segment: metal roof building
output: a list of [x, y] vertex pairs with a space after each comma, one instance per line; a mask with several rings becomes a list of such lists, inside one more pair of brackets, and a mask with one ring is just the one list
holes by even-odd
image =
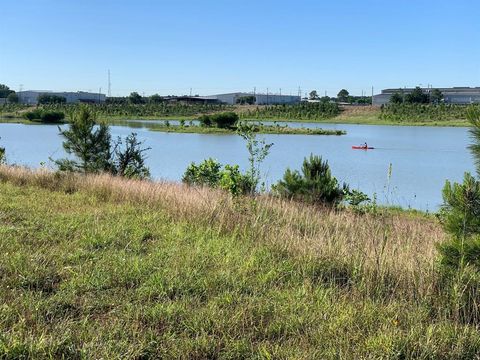
[[209, 96], [211, 98], [216, 98], [219, 102], [232, 105], [236, 104], [238, 99], [249, 96], [255, 96], [255, 105], [263, 105], [286, 104], [293, 104], [300, 103], [301, 99], [300, 96], [285, 95], [273, 94], [264, 94], [240, 92], [220, 94]]
[[91, 103], [100, 103], [105, 102], [106, 94], [85, 92], [81, 91], [77, 92], [57, 92], [45, 90], [28, 90], [26, 91], [22, 91], [16, 92], [19, 98], [19, 102], [25, 104], [37, 104], [39, 96], [43, 94], [58, 96], [66, 98], [66, 103], [78, 103], [82, 102]]
[[[450, 88], [436, 88], [441, 91], [443, 95], [443, 99], [444, 103], [448, 104], [452, 104], [465, 105], [475, 103], [480, 103], [480, 87], [454, 87]], [[406, 94], [410, 93], [415, 89], [411, 88], [393, 88], [382, 90], [380, 94], [373, 96], [373, 105], [381, 105], [388, 104], [391, 96], [395, 93]], [[431, 92], [434, 88], [422, 88], [423, 92], [427, 93]]]

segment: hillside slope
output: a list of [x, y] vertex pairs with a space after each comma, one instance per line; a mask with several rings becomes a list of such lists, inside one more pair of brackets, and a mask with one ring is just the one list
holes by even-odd
[[444, 234], [432, 218], [405, 214], [360, 215], [312, 208], [268, 198], [231, 200], [226, 194], [205, 189], [190, 188], [175, 184], [126, 181], [105, 176], [87, 177], [68, 176], [0, 166], [0, 358], [32, 357], [37, 358], [178, 358], [191, 359], [300, 358], [304, 359], [335, 358], [473, 358], [480, 350], [480, 336], [474, 326], [461, 324], [442, 310], [435, 278], [435, 244], [444, 239]]

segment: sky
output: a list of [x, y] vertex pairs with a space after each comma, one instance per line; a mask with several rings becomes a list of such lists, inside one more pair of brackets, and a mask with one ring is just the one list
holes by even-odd
[[108, 69], [111, 74], [111, 96], [122, 96], [134, 91], [147, 95], [157, 93], [164, 95], [198, 94], [203, 95], [239, 91], [255, 91], [297, 95], [300, 87], [302, 95], [314, 89], [320, 93], [335, 96], [342, 87], [355, 95], [378, 93], [382, 88], [422, 86], [444, 87], [457, 86], [480, 86], [480, 0], [405, 0], [401, 1], [369, 0], [324, 1], [320, 0], [184, 0], [180, 1], [148, 0], [0, 0], [0, 82], [15, 90], [95, 91], [108, 92]]

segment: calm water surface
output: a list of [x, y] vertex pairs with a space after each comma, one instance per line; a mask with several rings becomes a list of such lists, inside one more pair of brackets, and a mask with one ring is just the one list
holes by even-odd
[[[287, 167], [300, 168], [303, 158], [311, 153], [321, 155], [329, 161], [334, 175], [341, 181], [345, 181], [353, 188], [357, 188], [372, 196], [376, 194], [379, 203], [432, 211], [436, 210], [441, 202], [441, 190], [446, 179], [460, 181], [465, 171], [474, 171], [473, 161], [467, 147], [470, 141], [467, 128], [437, 127], [423, 127], [329, 124], [289, 123], [289, 126], [317, 127], [346, 130], [348, 135], [342, 136], [271, 135], [259, 135], [274, 144], [263, 166], [264, 175], [269, 186], [280, 178]], [[130, 128], [126, 126], [111, 126], [113, 137], [134, 131], [153, 149], [148, 152], [148, 164], [154, 178], [178, 181], [190, 162], [212, 157], [223, 163], [238, 163], [244, 170], [247, 165], [247, 154], [244, 141], [237, 135], [176, 134], [151, 131], [145, 127]], [[55, 159], [65, 156], [57, 126], [42, 125], [0, 124], [0, 144], [6, 148], [9, 162], [38, 168], [42, 162], [52, 167], [49, 157]], [[351, 146], [366, 142], [377, 149], [369, 151], [352, 150]], [[392, 163], [392, 175], [390, 179], [387, 171]]]

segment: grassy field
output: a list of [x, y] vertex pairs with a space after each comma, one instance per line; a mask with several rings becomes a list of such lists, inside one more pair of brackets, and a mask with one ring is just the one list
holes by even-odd
[[308, 207], [267, 197], [232, 199], [224, 193], [168, 183], [127, 181], [106, 176], [83, 177], [31, 171], [12, 167], [0, 167], [0, 358], [74, 358], [137, 359], [158, 358], [173, 359], [354, 359], [365, 358], [400, 359], [472, 359], [480, 353], [480, 334], [475, 326], [462, 323], [445, 304], [436, 271], [436, 244], [444, 240], [445, 235], [432, 216], [395, 212], [366, 215]]

